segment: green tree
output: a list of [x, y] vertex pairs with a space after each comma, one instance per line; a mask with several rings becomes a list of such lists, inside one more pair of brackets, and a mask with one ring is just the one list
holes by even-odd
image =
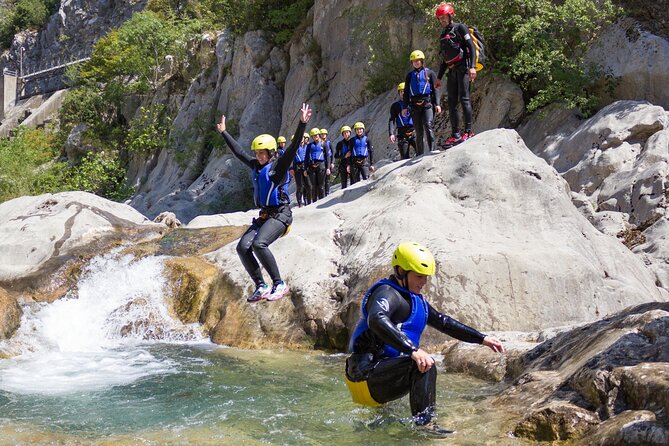
[[166, 63], [166, 56], [171, 55], [176, 62], [186, 60], [188, 43], [195, 37], [200, 28], [200, 24], [194, 21], [161, 17], [150, 10], [136, 14], [120, 28], [112, 31], [95, 44], [90, 60], [83, 64], [79, 73], [80, 82], [111, 84], [122, 87], [122, 94], [137, 92], [142, 93], [156, 90], [161, 80], [161, 67]]
[[48, 163], [54, 161], [60, 152], [54, 147], [58, 145], [54, 134], [40, 129], [30, 129], [20, 126], [15, 136], [11, 138], [0, 138], [0, 202], [25, 195], [34, 195], [57, 189], [62, 182], [60, 178], [55, 178]]

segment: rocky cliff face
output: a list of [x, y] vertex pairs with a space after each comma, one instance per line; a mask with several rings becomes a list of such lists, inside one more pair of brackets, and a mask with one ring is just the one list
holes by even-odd
[[21, 48], [25, 50], [23, 54], [23, 73], [28, 74], [88, 56], [94, 43], [111, 29], [119, 26], [130, 18], [132, 14], [145, 8], [146, 0], [62, 0], [58, 12], [53, 15], [44, 29], [37, 31], [26, 31], [16, 35], [9, 51], [0, 56], [0, 69], [6, 68], [20, 72], [20, 54]]

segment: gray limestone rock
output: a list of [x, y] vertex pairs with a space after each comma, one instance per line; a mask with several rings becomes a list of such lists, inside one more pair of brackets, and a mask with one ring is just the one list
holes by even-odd
[[[599, 66], [616, 81], [613, 98], [607, 98], [610, 102], [617, 99], [646, 100], [668, 109], [669, 105], [669, 91], [666, 87], [669, 83], [669, 41], [645, 31], [634, 19], [625, 18], [608, 28], [588, 51], [586, 57], [586, 62]], [[603, 88], [601, 92], [605, 93], [607, 89]]]

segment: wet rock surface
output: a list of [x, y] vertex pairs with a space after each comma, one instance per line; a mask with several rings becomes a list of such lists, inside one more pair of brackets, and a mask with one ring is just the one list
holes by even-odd
[[[584, 325], [551, 338], [517, 359], [516, 372], [507, 376], [513, 384], [498, 397], [498, 403], [523, 414], [523, 419], [514, 430], [516, 434], [542, 441], [592, 436], [581, 444], [656, 444], [657, 438], [664, 438], [669, 421], [666, 408], [669, 392], [668, 368], [669, 360], [669, 304], [660, 302], [639, 305], [597, 322]], [[623, 413], [621, 420], [630, 416], [628, 411], [646, 411], [641, 423], [632, 428], [625, 422], [613, 421]], [[603, 422], [601, 432], [599, 419]]]

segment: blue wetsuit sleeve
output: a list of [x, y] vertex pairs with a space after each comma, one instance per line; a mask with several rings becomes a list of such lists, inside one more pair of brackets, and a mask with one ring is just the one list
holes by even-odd
[[298, 135], [302, 135], [307, 124], [300, 121], [294, 136], [289, 147], [285, 151], [275, 162], [274, 168], [274, 172], [271, 177], [271, 180], [275, 183], [283, 180], [290, 167], [293, 162], [298, 149], [300, 140], [298, 139]]
[[234, 156], [240, 160], [244, 164], [251, 168], [255, 168], [256, 159], [243, 151], [242, 147], [239, 144], [227, 131], [221, 133], [226, 143], [231, 150]]
[[411, 311], [409, 303], [403, 298], [392, 288], [386, 285], [381, 285], [373, 291], [368, 300], [366, 306], [368, 313], [367, 321], [369, 329], [373, 331], [384, 343], [403, 353], [410, 354], [418, 348], [407, 335], [397, 328], [395, 321], [402, 321], [407, 319]]
[[428, 303], [428, 325], [454, 338], [465, 342], [481, 344], [486, 335], [444, 314], [437, 311]]

